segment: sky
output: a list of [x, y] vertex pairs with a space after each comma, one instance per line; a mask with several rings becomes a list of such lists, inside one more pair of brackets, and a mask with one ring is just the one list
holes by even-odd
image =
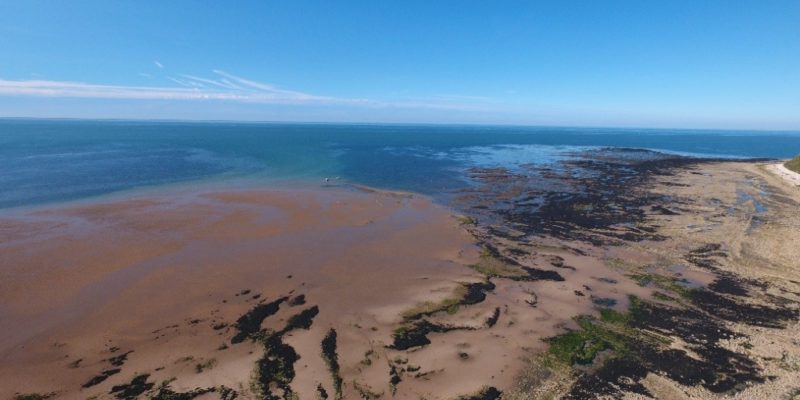
[[499, 1], [336, 1], [88, 0], [0, 0], [0, 117], [97, 118], [272, 121], [442, 123], [800, 130], [800, 1], [607, 0]]

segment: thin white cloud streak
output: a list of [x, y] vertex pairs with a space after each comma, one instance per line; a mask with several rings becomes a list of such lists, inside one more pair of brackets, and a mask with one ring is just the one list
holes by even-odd
[[380, 101], [368, 99], [323, 96], [278, 88], [273, 85], [247, 79], [219, 70], [213, 70], [218, 77], [214, 79], [187, 75], [166, 78], [180, 87], [126, 86], [43, 80], [0, 80], [0, 96], [25, 96], [59, 98], [86, 98], [142, 100], [174, 100], [195, 101], [210, 100], [252, 103], [298, 105], [342, 105], [379, 108], [409, 108], [472, 111], [488, 111], [474, 105], [436, 101], [408, 101], [402, 102]]
[[20, 81], [0, 80], [0, 95], [11, 96], [67, 97], [82, 98], [133, 99], [146, 100], [150, 99], [173, 100], [227, 100], [244, 102], [289, 103], [364, 103], [369, 101], [357, 99], [343, 99], [311, 95], [293, 96], [280, 93], [262, 92], [222, 91], [203, 89], [192, 83], [172, 78], [173, 81], [184, 86], [177, 88], [133, 86], [119, 86], [38, 80]]
[[164, 67], [159, 61], [155, 60], [154, 59], [154, 63], [159, 69], [163, 69]]

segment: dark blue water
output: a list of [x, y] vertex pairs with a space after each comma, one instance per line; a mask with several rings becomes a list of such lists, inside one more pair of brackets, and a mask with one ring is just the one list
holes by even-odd
[[17, 120], [0, 120], [0, 208], [25, 206], [85, 198], [127, 189], [182, 182], [252, 178], [265, 185], [279, 184], [283, 181], [318, 181], [325, 177], [382, 188], [409, 190], [433, 195], [464, 186], [464, 169], [477, 165], [506, 165], [553, 162], [577, 149], [605, 146], [645, 148], [685, 154], [723, 157], [788, 158], [800, 153], [800, 133], [774, 132], [716, 131], [477, 126], [201, 123], [96, 121]]

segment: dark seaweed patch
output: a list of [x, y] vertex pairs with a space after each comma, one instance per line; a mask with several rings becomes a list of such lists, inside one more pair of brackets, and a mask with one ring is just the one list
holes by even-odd
[[[323, 358], [327, 365], [332, 377], [335, 393], [335, 399], [340, 400], [342, 397], [342, 387], [343, 381], [340, 375], [337, 350], [337, 332], [331, 328], [323, 339], [321, 345]], [[327, 394], [323, 397], [327, 399]]]
[[597, 277], [599, 278], [594, 278], [598, 281], [610, 284], [616, 284], [619, 282], [615, 279], [606, 277]]
[[[669, 294], [660, 291], [653, 297], [670, 304], [654, 303], [633, 299], [628, 314], [603, 309], [599, 320], [585, 316], [578, 320], [580, 329], [551, 339], [551, 352], [567, 363], [599, 363], [580, 376], [567, 398], [592, 398], [603, 395], [620, 397], [623, 391], [650, 395], [640, 382], [647, 373], [654, 372], [687, 386], [702, 386], [715, 393], [735, 391], [747, 384], [766, 380], [756, 363], [745, 355], [726, 350], [719, 341], [738, 336], [727, 327], [729, 321], [778, 329], [797, 316], [796, 304], [784, 298], [764, 293], [764, 284], [726, 273], [719, 268], [727, 253], [721, 244], [711, 243], [695, 248], [683, 258], [693, 265], [715, 273], [719, 278], [706, 289], [691, 288], [677, 278], [644, 273], [631, 275], [642, 285], [653, 285]], [[526, 256], [506, 248], [523, 249], [539, 236], [603, 246], [646, 240], [657, 241], [667, 239], [660, 234], [653, 215], [679, 215], [692, 200], [652, 193], [652, 183], [670, 184], [667, 178], [694, 165], [720, 161], [667, 155], [645, 150], [608, 148], [574, 153], [571, 158], [552, 166], [523, 165], [513, 170], [502, 168], [475, 168], [468, 171], [476, 185], [462, 191], [455, 201], [465, 212], [482, 221], [481, 226], [467, 228], [479, 238], [484, 249], [483, 263], [472, 267], [487, 276], [525, 281], [548, 277], [532, 274], [514, 259]], [[426, 334], [433, 332], [444, 332], [455, 328], [422, 322], [402, 327], [395, 335], [396, 345], [423, 345], [429, 343]], [[668, 347], [666, 338], [679, 338], [694, 355]], [[613, 304], [608, 299], [592, 298], [602, 308]], [[561, 269], [564, 263], [553, 257], [550, 264]], [[770, 305], [751, 304], [754, 297], [763, 300]], [[612, 279], [599, 278], [607, 283], [618, 283]]]
[[411, 321], [445, 311], [452, 314], [458, 311], [460, 306], [471, 305], [483, 302], [486, 298], [487, 292], [495, 289], [495, 284], [488, 278], [485, 282], [469, 283], [463, 283], [454, 291], [454, 295], [436, 303], [432, 302], [421, 303], [418, 307], [413, 308], [403, 313], [404, 320]]
[[613, 396], [618, 397], [620, 391], [624, 391], [636, 393], [648, 396], [652, 396], [643, 385], [638, 382], [646, 376], [647, 372], [636, 360], [622, 358], [608, 360], [600, 370], [593, 374], [585, 374], [581, 375], [568, 394], [563, 398], [568, 399], [591, 399], [603, 396]]
[[752, 304], [742, 301], [738, 301], [726, 296], [707, 290], [696, 290], [691, 292], [691, 302], [696, 306], [717, 318], [733, 322], [739, 322], [754, 326], [768, 327], [773, 328], [785, 328], [786, 321], [794, 319], [798, 317], [798, 312], [793, 309], [785, 307], [774, 307]]
[[466, 289], [466, 293], [463, 298], [459, 303], [461, 305], [471, 305], [479, 303], [484, 301], [486, 297], [486, 293], [495, 289], [495, 284], [488, 280], [484, 282], [472, 283], [465, 285]]
[[459, 400], [497, 400], [501, 398], [502, 394], [503, 393], [494, 387], [485, 387], [477, 393], [472, 395], [464, 396], [459, 397]]
[[396, 365], [390, 363], [390, 375], [389, 384], [391, 389], [392, 395], [396, 395], [397, 385], [403, 381], [400, 375]]
[[268, 336], [263, 342], [265, 353], [264, 357], [258, 360], [256, 365], [257, 377], [257, 385], [264, 399], [271, 400], [278, 400], [280, 397], [273, 395], [270, 387], [274, 385], [283, 392], [283, 398], [290, 398], [293, 393], [289, 385], [295, 376], [294, 364], [299, 358], [299, 356], [292, 347], [282, 341], [282, 335], [274, 334]]
[[662, 205], [653, 205], [655, 206], [651, 206], [651, 210], [661, 215], [672, 216], [681, 215], [678, 212], [671, 210], [666, 207]]
[[[214, 393], [218, 391], [218, 389], [214, 387], [208, 388], [196, 388], [187, 392], [176, 392], [167, 385], [166, 385], [159, 388], [155, 395], [150, 398], [153, 400], [191, 400], [202, 395], [210, 393]], [[234, 394], [232, 398], [230, 393], [228, 393], [228, 397], [225, 397], [225, 389], [233, 393], [232, 389], [222, 387], [220, 390], [220, 397], [224, 399], [231, 399], [236, 396]]]
[[397, 350], [405, 350], [416, 347], [424, 346], [431, 343], [427, 336], [429, 333], [442, 333], [464, 328], [454, 327], [436, 324], [430, 322], [426, 320], [419, 320], [412, 323], [406, 324], [395, 330], [393, 338], [393, 343], [388, 347]]
[[727, 258], [727, 253], [722, 250], [722, 244], [710, 243], [699, 247], [691, 251], [686, 255], [685, 259], [692, 264], [700, 268], [715, 272], [719, 272], [719, 263], [714, 257]]
[[528, 276], [518, 280], [535, 281], [547, 280], [550, 281], [564, 281], [565, 279], [558, 272], [550, 270], [544, 270], [536, 268], [528, 267], [521, 267], [526, 272]]
[[[608, 309], [601, 310], [601, 321], [588, 317], [582, 317], [577, 320], [581, 329], [549, 339], [551, 345], [550, 352], [566, 363], [590, 364], [601, 351], [612, 351], [613, 355], [593, 372], [582, 374], [573, 386], [568, 398], [588, 398], [599, 394], [616, 396], [622, 391], [650, 395], [639, 382], [649, 372], [654, 372], [687, 386], [702, 386], [716, 394], [740, 390], [750, 383], [761, 383], [765, 381], [757, 364], [746, 356], [726, 349], [718, 344], [722, 340], [738, 336], [720, 321], [700, 309], [689, 307], [674, 307], [648, 302], [632, 297], [630, 311], [624, 314]], [[695, 354], [694, 358], [682, 350], [669, 348], [666, 342], [647, 332], [657, 333], [662, 337], [679, 337]], [[692, 293], [714, 293], [709, 291], [700, 290]], [[754, 321], [761, 325], [765, 321]]]
[[726, 276], [724, 275], [719, 277], [707, 287], [714, 292], [733, 295], [738, 296], [746, 296], [748, 293], [747, 289], [744, 286], [739, 280], [731, 276]]
[[486, 326], [491, 328], [491, 327], [495, 326], [499, 319], [500, 315], [500, 308], [496, 307], [491, 316], [487, 318], [486, 323], [485, 321]]
[[324, 387], [320, 384], [318, 384], [317, 387], [317, 393], [318, 399], [323, 400], [327, 400], [329, 397], [327, 392]]
[[118, 373], [121, 372], [121, 368], [113, 368], [115, 369], [110, 369], [102, 371], [101, 373], [93, 377], [88, 381], [81, 386], [84, 388], [88, 388], [96, 385], [104, 381], [109, 377]]
[[116, 385], [112, 387], [110, 394], [114, 394], [117, 399], [135, 399], [140, 395], [153, 388], [154, 383], [147, 381], [149, 374], [142, 374], [134, 377], [128, 384]]
[[557, 256], [556, 257], [555, 255], [550, 257], [550, 263], [553, 267], [575, 271], [576, 269], [575, 267], [571, 266], [565, 264], [564, 261], [563, 257]]
[[302, 305], [306, 303], [305, 296], [303, 293], [292, 298], [288, 303], [291, 306], [297, 306]]
[[56, 396], [57, 393], [53, 392], [49, 393], [34, 393], [16, 394], [13, 398], [13, 400], [46, 400]]
[[664, 205], [674, 203], [675, 199], [649, 193], [647, 187], [654, 177], [671, 175], [674, 170], [703, 162], [714, 161], [662, 154], [646, 150], [606, 148], [584, 153], [576, 153], [575, 157], [561, 162], [558, 168], [538, 165], [529, 165], [513, 171], [502, 168], [474, 168], [469, 171], [471, 178], [479, 184], [473, 189], [464, 190], [456, 202], [476, 215], [490, 215], [489, 219], [500, 219], [498, 226], [511, 225], [524, 236], [547, 235], [558, 239], [583, 241], [596, 245], [613, 244], [621, 241], [661, 240], [665, 239], [645, 223], [648, 217], [645, 207], [649, 207], [654, 213], [669, 214], [675, 213]]
[[106, 360], [113, 366], [119, 367], [123, 365], [127, 360], [128, 355], [134, 351], [129, 351], [120, 355], [110, 358]]
[[264, 399], [271, 400], [276, 400], [280, 398], [272, 393], [272, 386], [283, 392], [283, 399], [292, 398], [294, 394], [289, 385], [295, 376], [294, 364], [300, 357], [291, 346], [283, 342], [283, 335], [295, 329], [309, 329], [313, 323], [313, 319], [319, 312], [318, 306], [313, 306], [289, 318], [285, 327], [280, 332], [261, 332], [259, 339], [264, 348], [264, 356], [256, 362], [256, 376], [255, 385], [260, 391]]
[[564, 262], [564, 258], [556, 255], [554, 255], [549, 258], [550, 263], [553, 267], [575, 271], [576, 269], [575, 267], [567, 265]]
[[260, 331], [262, 322], [268, 317], [276, 313], [279, 309], [280, 304], [288, 300], [288, 297], [282, 297], [270, 303], [257, 305], [237, 320], [235, 327], [238, 332], [231, 340], [231, 343], [235, 344], [244, 341], [245, 339], [253, 337], [254, 334]]
[[319, 314], [319, 309], [316, 305], [304, 310], [297, 314], [292, 316], [289, 318], [285, 327], [279, 334], [281, 335], [295, 329], [309, 329], [313, 323], [313, 319]]

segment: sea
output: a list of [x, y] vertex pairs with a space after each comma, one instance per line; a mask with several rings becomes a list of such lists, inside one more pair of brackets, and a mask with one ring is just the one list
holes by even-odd
[[469, 185], [468, 171], [475, 167], [513, 167], [528, 164], [555, 163], [574, 154], [609, 147], [636, 148], [692, 157], [786, 159], [800, 154], [800, 132], [606, 128], [392, 124], [269, 123], [9, 119], [0, 119], [0, 209], [13, 209], [89, 199], [143, 189], [152, 190], [177, 185], [237, 183], [261, 188], [303, 184], [317, 185], [324, 181], [416, 192], [437, 198]]

